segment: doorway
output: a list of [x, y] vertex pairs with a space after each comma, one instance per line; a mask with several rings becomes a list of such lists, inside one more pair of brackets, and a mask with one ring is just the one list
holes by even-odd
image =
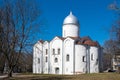
[[59, 68], [57, 66], [55, 69], [55, 74], [59, 74]]

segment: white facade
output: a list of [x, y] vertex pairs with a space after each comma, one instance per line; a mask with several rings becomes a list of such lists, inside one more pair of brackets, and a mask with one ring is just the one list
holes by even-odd
[[88, 37], [82, 37], [84, 38], [79, 37], [79, 22], [77, 18], [71, 13], [64, 19], [63, 26], [63, 32], [62, 30], [63, 36], [61, 37], [56, 37], [52, 40], [50, 42], [46, 41], [39, 41], [34, 45], [33, 50], [33, 73], [37, 73], [52, 74], [73, 74], [90, 73], [100, 73], [98, 72], [102, 71], [102, 49], [98, 43], [92, 40]]
[[59, 37], [55, 37], [50, 43], [50, 54], [51, 52], [50, 57], [50, 67], [51, 67], [50, 71], [51, 69], [50, 73], [53, 74], [62, 74], [62, 66], [63, 68], [62, 63], [62, 55], [63, 51], [62, 46], [63, 48], [63, 43], [61, 39]]

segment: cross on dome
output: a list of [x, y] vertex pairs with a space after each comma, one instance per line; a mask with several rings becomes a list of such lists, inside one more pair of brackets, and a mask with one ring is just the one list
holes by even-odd
[[70, 15], [72, 15], [72, 11], [70, 11]]

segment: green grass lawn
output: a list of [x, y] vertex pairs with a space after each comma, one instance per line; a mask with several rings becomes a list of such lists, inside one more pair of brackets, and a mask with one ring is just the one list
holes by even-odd
[[86, 74], [72, 75], [51, 75], [45, 74], [47, 75], [37, 74], [21, 74], [17, 75], [12, 78], [9, 79], [12, 80], [120, 80], [120, 74], [116, 73], [98, 73], [96, 74]]

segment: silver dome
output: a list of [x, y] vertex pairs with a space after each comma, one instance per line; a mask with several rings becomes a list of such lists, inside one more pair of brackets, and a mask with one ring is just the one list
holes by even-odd
[[71, 24], [78, 25], [79, 25], [79, 21], [78, 20], [72, 13], [71, 11], [70, 13], [64, 20], [63, 25]]

